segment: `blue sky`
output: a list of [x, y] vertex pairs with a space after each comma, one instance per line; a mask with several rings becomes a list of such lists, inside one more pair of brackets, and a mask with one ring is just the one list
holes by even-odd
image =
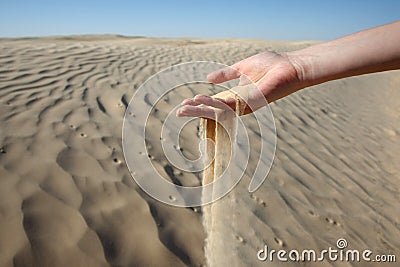
[[188, 1], [154, 1], [150, 0], [134, 1], [112, 0], [82, 1], [70, 0], [37, 1], [0, 0], [0, 37], [63, 35], [76, 34], [119, 34], [133, 36], [177, 37], [226, 38], [250, 38], [276, 40], [327, 40], [367, 28], [395, 21], [400, 19], [400, 0], [368, 0], [360, 1], [342, 0], [328, 1], [294, 0], [234, 1]]

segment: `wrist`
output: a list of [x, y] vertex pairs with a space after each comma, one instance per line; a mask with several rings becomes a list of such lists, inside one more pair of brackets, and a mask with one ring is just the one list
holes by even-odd
[[289, 61], [292, 65], [296, 72], [298, 80], [300, 84], [301, 88], [303, 88], [311, 86], [316, 84], [316, 76], [314, 72], [314, 64], [313, 59], [311, 56], [302, 54], [300, 51], [294, 51], [286, 53], [286, 55]]

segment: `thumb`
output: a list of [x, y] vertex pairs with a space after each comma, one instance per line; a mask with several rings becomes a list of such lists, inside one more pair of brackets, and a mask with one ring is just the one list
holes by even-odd
[[240, 73], [240, 72], [231, 67], [227, 67], [213, 72], [207, 75], [207, 78], [208, 82], [216, 84], [221, 83], [234, 79], [239, 78], [241, 74]]

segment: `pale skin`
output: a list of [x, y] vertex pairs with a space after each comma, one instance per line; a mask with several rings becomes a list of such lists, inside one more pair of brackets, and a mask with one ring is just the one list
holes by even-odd
[[[246, 91], [244, 84], [248, 83], [242, 74], [246, 75], [257, 87], [251, 85], [250, 90], [260, 90], [256, 92], [247, 92], [248, 97], [247, 101], [249, 105], [245, 110], [246, 114], [256, 110], [266, 103], [265, 100], [270, 103], [309, 86], [320, 84], [329, 81], [364, 74], [400, 69], [400, 20], [393, 23], [355, 33], [335, 40], [311, 46], [301, 50], [284, 53], [266, 52], [252, 56], [236, 63], [229, 67], [210, 73], [206, 79], [211, 83], [218, 84], [232, 79], [241, 78], [238, 88]], [[208, 117], [214, 117], [215, 108], [220, 109], [235, 108], [235, 99], [227, 92], [213, 96], [198, 95], [191, 99], [186, 99], [182, 102], [182, 106], [176, 112], [177, 116]], [[260, 97], [266, 98], [261, 102]]]

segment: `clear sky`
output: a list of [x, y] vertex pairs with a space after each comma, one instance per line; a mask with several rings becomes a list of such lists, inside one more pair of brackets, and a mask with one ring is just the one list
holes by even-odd
[[400, 0], [332, 0], [328, 1], [320, 0], [282, 0], [212, 1], [190, 0], [174, 1], [158, 1], [148, 0], [136, 1], [110, 0], [106, 1], [100, 0], [53, 0], [49, 1], [37, 0], [22, 1], [18, 0], [0, 0], [0, 37], [63, 35], [78, 34], [118, 34], [134, 36], [179, 37], [225, 38], [251, 38], [275, 40], [327, 40], [367, 28], [395, 21], [400, 19]]

